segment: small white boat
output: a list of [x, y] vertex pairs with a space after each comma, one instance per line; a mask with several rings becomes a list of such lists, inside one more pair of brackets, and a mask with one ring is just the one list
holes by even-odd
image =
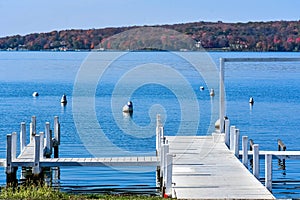
[[204, 90], [204, 86], [200, 86], [200, 90], [203, 91]]
[[64, 94], [61, 99], [61, 103], [63, 104], [67, 104], [67, 99], [65, 94]]
[[122, 111], [126, 113], [132, 113], [133, 111], [133, 105], [131, 101], [129, 101], [125, 106], [124, 104]]

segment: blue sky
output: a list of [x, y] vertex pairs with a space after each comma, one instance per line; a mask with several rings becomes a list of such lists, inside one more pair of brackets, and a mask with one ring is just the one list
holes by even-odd
[[45, 1], [41, 0], [0, 0], [0, 37], [18, 34], [23, 35], [35, 32], [48, 32], [53, 30], [80, 29], [98, 28], [122, 26], [141, 25], [168, 24], [189, 22], [202, 21], [244, 22], [253, 21], [293, 20], [300, 20], [300, 0], [49, 0]]

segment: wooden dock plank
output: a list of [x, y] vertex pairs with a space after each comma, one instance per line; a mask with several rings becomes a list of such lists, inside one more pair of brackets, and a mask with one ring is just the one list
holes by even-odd
[[274, 197], [243, 165], [228, 149], [224, 143], [215, 143], [211, 136], [178, 136], [174, 137], [166, 137], [170, 145], [170, 153], [176, 154], [173, 160], [173, 178], [172, 182], [176, 184], [173, 188], [175, 194], [178, 199], [261, 199], [274, 199]]

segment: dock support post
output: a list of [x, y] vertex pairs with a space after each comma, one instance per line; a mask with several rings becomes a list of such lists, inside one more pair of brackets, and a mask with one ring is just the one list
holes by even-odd
[[227, 146], [228, 148], [230, 144], [230, 121], [231, 120], [227, 119], [225, 121], [225, 143]]
[[271, 193], [272, 189], [272, 154], [266, 154], [265, 157], [265, 186]]
[[240, 133], [239, 129], [235, 129], [234, 136], [234, 153], [237, 158], [239, 157], [239, 137]]
[[166, 186], [165, 195], [163, 196], [172, 197], [172, 171], [173, 155], [169, 153], [168, 152], [166, 159], [167, 162], [166, 163], [167, 167], [166, 165], [166, 181], [165, 188]]
[[20, 152], [22, 153], [25, 148], [26, 144], [26, 126], [25, 122], [23, 122], [21, 123], [20, 134]]
[[36, 134], [36, 116], [32, 116], [30, 126], [30, 141], [33, 140], [33, 139]]
[[234, 134], [236, 127], [234, 126], [230, 126], [230, 136], [229, 140], [230, 138], [229, 144], [230, 142], [230, 148], [228, 148], [232, 151], [233, 151], [234, 145]]
[[248, 167], [248, 136], [243, 136], [242, 139], [242, 153], [243, 151], [242, 158], [242, 162], [247, 169]]
[[40, 140], [39, 150], [40, 160], [44, 158], [44, 132], [40, 132], [39, 134]]
[[224, 80], [224, 71], [225, 73], [224, 66], [224, 58], [220, 58], [220, 69], [219, 76], [220, 74], [219, 80], [220, 78], [219, 87], [219, 111], [220, 129], [220, 133], [223, 133], [224, 131], [224, 125], [225, 107], [225, 97]]
[[32, 169], [32, 172], [35, 178], [40, 175], [40, 171], [41, 171], [39, 164], [40, 158], [40, 152], [41, 154], [40, 149], [40, 135], [35, 135], [34, 140], [34, 165]]
[[17, 167], [14, 167], [12, 164], [13, 159], [14, 159], [12, 151], [12, 147], [13, 139], [12, 134], [8, 134], [7, 137], [7, 142], [6, 140], [7, 145], [6, 156], [6, 179], [7, 185], [14, 185], [18, 183], [17, 176], [16, 178]]
[[259, 166], [259, 146], [258, 144], [254, 144], [253, 147], [253, 173], [256, 178], [259, 179], [259, 175], [260, 171]]
[[161, 133], [160, 135], [161, 120], [159, 113], [157, 116], [156, 132], [156, 155], [159, 156], [160, 143]]
[[55, 116], [54, 119], [54, 137], [53, 144], [54, 154], [54, 158], [58, 158], [59, 157], [59, 153], [60, 137], [60, 125], [58, 117], [59, 116]]
[[51, 123], [47, 122], [45, 124], [45, 131], [46, 147], [45, 155], [47, 158], [51, 158], [50, 157], [52, 153], [52, 149], [51, 144], [52, 137], [50, 129], [50, 124]]

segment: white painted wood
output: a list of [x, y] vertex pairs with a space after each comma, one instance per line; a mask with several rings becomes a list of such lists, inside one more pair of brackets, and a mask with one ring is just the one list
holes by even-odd
[[236, 157], [239, 157], [239, 139], [240, 133], [239, 129], [235, 129], [234, 136], [234, 150], [233, 150]]
[[167, 159], [166, 167], [167, 165], [166, 170], [166, 183], [165, 185], [166, 189], [165, 193], [170, 197], [172, 197], [172, 171], [173, 155], [168, 153], [167, 156], [166, 161]]
[[30, 134], [33, 135], [37, 134], [36, 133], [36, 116], [32, 116], [31, 119], [31, 130]]
[[22, 153], [25, 148], [26, 144], [26, 126], [25, 122], [23, 122], [21, 123], [20, 134], [20, 150]]
[[163, 145], [163, 150], [164, 148], [163, 153], [163, 182], [166, 183], [167, 173], [166, 175], [167, 171], [167, 155], [169, 152], [169, 144], [167, 143]]
[[16, 158], [17, 144], [17, 133], [15, 132], [12, 133], [12, 136], [11, 140], [12, 138], [11, 145], [11, 158], [13, 162]]
[[40, 137], [39, 135], [35, 135], [34, 140], [34, 164], [32, 168], [32, 172], [34, 175], [38, 175], [40, 172], [40, 167], [39, 163], [40, 159]]
[[258, 144], [254, 144], [253, 147], [253, 173], [256, 178], [259, 179], [260, 168], [259, 163], [259, 146]]
[[46, 155], [50, 156], [52, 153], [52, 149], [51, 142], [52, 138], [50, 128], [50, 124], [51, 123], [47, 122], [45, 124], [45, 137], [46, 141], [45, 146], [45, 151]]
[[229, 140], [230, 144], [230, 148], [229, 148], [232, 152], [234, 148], [234, 135], [236, 127], [234, 126], [230, 126], [230, 142]]
[[59, 145], [60, 143], [60, 127], [59, 118], [60, 117], [56, 116], [54, 118], [54, 133], [55, 145]]
[[272, 154], [266, 154], [265, 157], [265, 184], [266, 188], [270, 191], [272, 191]]
[[6, 173], [8, 174], [12, 173], [12, 136], [11, 134], [7, 134], [6, 141]]
[[243, 151], [242, 156], [242, 162], [244, 165], [244, 166], [248, 168], [248, 136], [243, 136], [242, 139], [242, 153]]
[[40, 159], [43, 159], [44, 157], [44, 132], [40, 132], [39, 134], [40, 138], [39, 153]]
[[251, 174], [226, 146], [225, 143], [214, 143], [212, 136], [175, 136], [177, 137], [167, 136], [170, 146], [170, 154], [176, 154], [173, 158], [173, 189], [177, 199], [274, 199], [274, 196]]
[[225, 97], [224, 80], [224, 72], [225, 74], [224, 65], [224, 59], [222, 58], [220, 58], [220, 62], [219, 83], [219, 111], [220, 129], [220, 133], [224, 133], [224, 126], [225, 108]]
[[227, 119], [225, 121], [225, 143], [229, 148], [230, 142], [230, 121], [231, 120]]
[[275, 57], [271, 58], [270, 57], [266, 58], [223, 58], [224, 60], [224, 62], [289, 62], [300, 61], [300, 58], [273, 58]]

